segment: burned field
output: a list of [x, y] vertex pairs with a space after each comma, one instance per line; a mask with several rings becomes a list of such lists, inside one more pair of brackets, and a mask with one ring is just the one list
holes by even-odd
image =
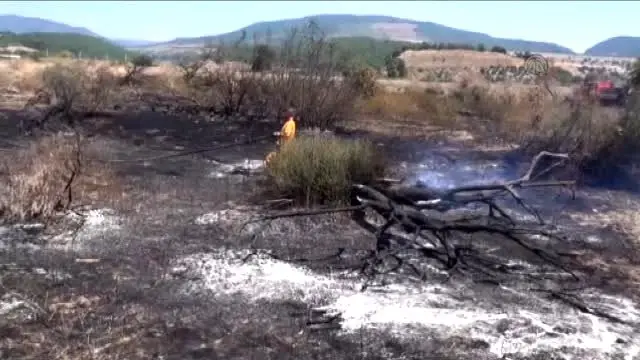
[[[134, 63], [119, 79], [108, 65], [97, 70], [82, 62], [53, 65], [42, 72], [43, 91], [34, 91], [18, 106], [3, 106], [0, 131], [2, 135], [0, 267], [0, 358], [17, 359], [562, 359], [640, 359], [639, 321], [638, 193], [590, 187], [572, 177], [599, 155], [605, 164], [633, 143], [634, 121], [619, 120], [616, 130], [587, 104], [548, 102], [566, 113], [546, 112], [542, 96], [496, 95], [466, 84], [453, 96], [430, 92], [388, 92], [378, 89], [374, 73], [367, 69], [335, 79], [336, 68], [318, 65], [319, 51], [326, 43], [317, 39], [303, 62], [262, 71], [228, 69], [214, 61], [213, 70], [191, 70], [175, 78], [146, 77]], [[300, 134], [265, 169], [262, 160], [274, 147], [272, 132], [280, 127], [280, 112], [293, 103], [302, 117]], [[476, 143], [453, 137], [453, 130], [479, 139], [490, 133], [531, 146], [524, 151], [488, 151]], [[337, 126], [349, 116], [356, 118], [347, 126]]]
[[[576, 215], [618, 210], [621, 198], [631, 203], [636, 195], [578, 187], [574, 194], [563, 187], [571, 184], [537, 176], [564, 155], [546, 154], [535, 167], [531, 159], [523, 160], [519, 175], [496, 154], [455, 166], [448, 160], [436, 160], [443, 150], [424, 143], [425, 161], [409, 163], [404, 184], [385, 180], [375, 186], [357, 186], [352, 205], [339, 208], [284, 209], [276, 200], [259, 196], [261, 172], [237, 171], [245, 159], [260, 160], [272, 145], [266, 140], [191, 155], [169, 156], [190, 149], [223, 145], [244, 136], [258, 138], [275, 125], [269, 123], [254, 132], [237, 132], [246, 125], [170, 114], [138, 114], [134, 119], [123, 115], [88, 119], [81, 130], [90, 137], [94, 159], [118, 174], [119, 195], [70, 209], [51, 224], [8, 223], [1, 228], [2, 358], [191, 359], [237, 358], [434, 359], [637, 358], [639, 309], [632, 268], [638, 263], [631, 234], [604, 224], [580, 225]], [[464, 149], [457, 149], [456, 156], [464, 160]], [[25, 142], [11, 138], [9, 143], [19, 145]], [[459, 184], [442, 184], [447, 179]]]

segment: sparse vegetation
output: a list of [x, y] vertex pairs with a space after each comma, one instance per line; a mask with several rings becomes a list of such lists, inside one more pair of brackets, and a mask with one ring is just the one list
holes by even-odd
[[348, 81], [352, 81], [355, 88], [364, 98], [370, 98], [376, 95], [379, 90], [377, 83], [377, 73], [371, 68], [366, 67], [357, 70], [353, 70], [344, 74], [343, 74]]
[[407, 90], [408, 91], [396, 92], [377, 91], [375, 95], [363, 101], [359, 109], [362, 115], [367, 117], [383, 119], [395, 122], [397, 121], [402, 122], [406, 121], [417, 122], [425, 125], [434, 125], [450, 127], [455, 127], [457, 122], [458, 111], [462, 109], [462, 104], [457, 98], [448, 96], [431, 91]]
[[135, 57], [126, 65], [126, 72], [125, 76], [121, 79], [121, 85], [130, 85], [132, 82], [140, 80], [137, 78], [144, 69], [149, 67], [153, 65], [153, 60], [150, 56], [142, 54]]
[[27, 128], [46, 126], [51, 118], [58, 117], [71, 124], [88, 113], [94, 113], [103, 109], [110, 104], [111, 97], [115, 90], [116, 80], [109, 68], [105, 66], [89, 69], [73, 61], [66, 64], [57, 64], [47, 68], [42, 73], [42, 87], [37, 91], [36, 96], [26, 105], [35, 105], [39, 102], [44, 102], [48, 107], [44, 115]]
[[0, 200], [0, 216], [7, 219], [20, 221], [33, 220], [47, 221], [53, 216], [92, 197], [97, 193], [107, 191], [111, 195], [116, 187], [115, 177], [104, 164], [99, 164], [87, 157], [96, 153], [86, 146], [86, 140], [78, 135], [65, 135], [60, 132], [37, 139], [30, 143], [28, 147], [20, 151], [11, 160], [5, 159], [1, 164], [6, 177], [3, 183], [4, 195]]
[[402, 78], [406, 77], [407, 73], [407, 69], [404, 60], [397, 57], [387, 59], [386, 68], [386, 73], [389, 78]]
[[[217, 68], [202, 71], [202, 75], [192, 82], [192, 93], [197, 99], [198, 104], [207, 108], [215, 109], [226, 116], [238, 115], [243, 116], [276, 117], [288, 108], [296, 108], [306, 127], [332, 128], [338, 121], [342, 121], [352, 116], [357, 100], [371, 90], [371, 85], [362, 83], [367, 80], [361, 77], [349, 78], [346, 82], [336, 76], [340, 74], [340, 66], [332, 45], [311, 27], [303, 33], [294, 32], [277, 58], [275, 53], [263, 54], [268, 56], [273, 70], [264, 72], [256, 71], [256, 67], [248, 64], [236, 66], [221, 66]], [[224, 51], [232, 53], [233, 49]]]

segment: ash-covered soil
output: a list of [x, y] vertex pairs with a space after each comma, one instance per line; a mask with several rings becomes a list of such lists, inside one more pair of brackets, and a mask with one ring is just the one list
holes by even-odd
[[[413, 258], [425, 276], [424, 280], [404, 271], [379, 277], [363, 291], [364, 280], [353, 270], [359, 259], [375, 247], [375, 239], [345, 216], [327, 215], [245, 223], [266, 211], [266, 199], [256, 198], [259, 174], [249, 174], [273, 145], [266, 142], [208, 153], [149, 160], [172, 151], [222, 144], [274, 131], [275, 123], [253, 124], [198, 117], [170, 117], [154, 111], [136, 115], [91, 120], [84, 128], [118, 174], [126, 194], [118, 204], [96, 203], [67, 214], [53, 224], [4, 224], [0, 230], [0, 359], [302, 359], [640, 359], [639, 259], [633, 218], [614, 215], [636, 213], [640, 202], [635, 194], [582, 187], [574, 197], [564, 190], [529, 190], [521, 194], [548, 219], [550, 228], [569, 234], [564, 242], [532, 238], [541, 247], [553, 247], [571, 255], [565, 264], [580, 280], [542, 261], [516, 245], [488, 236], [466, 239], [504, 265], [491, 274], [446, 272], [439, 263]], [[403, 164], [409, 181], [419, 180], [434, 186], [446, 187], [461, 183], [516, 177], [517, 169], [498, 154], [484, 154], [455, 147], [375, 139]], [[524, 220], [528, 216], [513, 210]]]

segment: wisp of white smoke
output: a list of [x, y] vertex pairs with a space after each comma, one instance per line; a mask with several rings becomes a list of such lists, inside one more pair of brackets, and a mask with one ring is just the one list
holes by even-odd
[[428, 187], [444, 190], [466, 185], [485, 184], [507, 181], [514, 178], [514, 174], [505, 167], [498, 163], [481, 164], [468, 162], [461, 163], [459, 161], [454, 164], [439, 166], [427, 170], [421, 169], [417, 172], [415, 180]]

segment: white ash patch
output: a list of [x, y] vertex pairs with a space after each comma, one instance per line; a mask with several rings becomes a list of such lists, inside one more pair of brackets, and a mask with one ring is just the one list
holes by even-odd
[[210, 171], [208, 176], [211, 178], [224, 178], [235, 175], [250, 175], [262, 172], [265, 166], [265, 160], [259, 160], [245, 159], [245, 160], [233, 163], [223, 163], [213, 160], [209, 161], [214, 165], [214, 169]]
[[584, 238], [584, 240], [585, 242], [593, 244], [600, 243], [604, 242], [603, 241], [601, 237], [594, 235], [589, 235]]
[[5, 317], [6, 315], [24, 307], [25, 307], [26, 303], [25, 302], [14, 297], [10, 297], [12, 298], [4, 299], [0, 300], [0, 316], [1, 316]]
[[[188, 273], [191, 280], [185, 284], [186, 293], [209, 292], [220, 295], [241, 295], [251, 301], [262, 299], [278, 301], [285, 300], [303, 301], [329, 313], [340, 313], [343, 320], [342, 328], [345, 333], [356, 333], [365, 328], [386, 330], [401, 338], [422, 338], [425, 331], [432, 331], [444, 337], [463, 337], [486, 341], [490, 346], [489, 351], [500, 357], [509, 354], [530, 355], [540, 351], [555, 351], [564, 353], [566, 359], [579, 359], [588, 353], [592, 360], [616, 358], [631, 360], [640, 354], [639, 333], [629, 326], [616, 324], [594, 316], [581, 313], [560, 303], [553, 303], [535, 294], [504, 288], [498, 289], [491, 295], [494, 302], [507, 295], [521, 299], [517, 304], [504, 301], [501, 309], [492, 308], [488, 302], [474, 296], [461, 298], [459, 294], [462, 289], [451, 284], [436, 285], [426, 284], [420, 285], [396, 284], [377, 288], [372, 287], [361, 293], [361, 283], [351, 275], [340, 273], [332, 275], [319, 275], [305, 268], [258, 255], [245, 262], [241, 261], [249, 252], [221, 251], [213, 253], [203, 253], [186, 257], [175, 262], [172, 273]], [[598, 306], [629, 321], [640, 322], [640, 309], [631, 300], [592, 293], [585, 295], [590, 306]]]
[[251, 220], [258, 214], [249, 207], [235, 207], [220, 210], [204, 214], [198, 217], [194, 221], [195, 224], [204, 226], [209, 225], [216, 225], [226, 230], [245, 233], [243, 234], [254, 234], [260, 231], [264, 227], [259, 223], [250, 223]]
[[276, 300], [284, 298], [297, 299], [312, 303], [318, 303], [335, 291], [338, 284], [335, 280], [329, 277], [317, 277], [312, 273], [294, 267], [284, 262], [274, 261], [263, 255], [257, 255], [249, 261], [243, 263], [243, 259], [251, 253], [246, 252], [220, 251], [219, 253], [208, 254], [204, 253], [191, 256], [177, 261], [174, 267], [173, 271], [196, 273], [202, 280], [205, 289], [216, 290], [218, 294], [233, 295], [240, 293], [248, 297], [252, 300]]
[[42, 309], [35, 303], [26, 298], [24, 295], [12, 292], [7, 292], [0, 299], [0, 319], [14, 321], [20, 319], [21, 321], [34, 319], [37, 314], [42, 312]]
[[300, 230], [296, 225], [287, 219], [276, 219], [268, 221], [259, 221], [260, 216], [260, 212], [255, 208], [247, 206], [237, 206], [230, 203], [228, 208], [204, 214], [198, 217], [194, 221], [195, 224], [204, 226], [211, 225], [216, 225], [227, 231], [236, 232], [242, 235], [255, 235], [266, 236], [272, 234], [292, 233]]
[[102, 239], [106, 236], [110, 236], [122, 230], [122, 220], [113, 209], [103, 208], [105, 209], [92, 209], [82, 213], [70, 213], [65, 217], [76, 227], [54, 236], [48, 239], [50, 244], [55, 247], [67, 250], [80, 250], [92, 241]]

